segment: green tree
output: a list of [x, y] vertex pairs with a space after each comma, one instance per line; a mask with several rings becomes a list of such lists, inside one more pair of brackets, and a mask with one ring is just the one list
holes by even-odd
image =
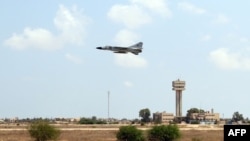
[[191, 109], [187, 110], [186, 118], [186, 122], [190, 122], [190, 117], [192, 113], [202, 113], [206, 112], [202, 109], [194, 108], [189, 108]]
[[147, 108], [143, 109], [142, 108], [139, 112], [139, 117], [143, 118], [140, 120], [143, 122], [147, 122], [145, 123], [150, 122], [150, 110]]
[[236, 122], [239, 121], [243, 121], [244, 119], [243, 115], [241, 114], [237, 111], [235, 112], [234, 113], [232, 117], [232, 121]]
[[84, 117], [80, 119], [79, 124], [106, 124], [106, 121], [100, 120], [96, 118], [98, 117], [94, 116], [91, 118], [84, 118]]
[[79, 122], [81, 124], [94, 124], [94, 121], [92, 119], [88, 118], [81, 118]]
[[244, 123], [250, 123], [249, 120], [249, 118], [248, 117], [244, 119]]
[[193, 113], [202, 113], [206, 112], [202, 109], [194, 108], [190, 108], [187, 112], [187, 117], [188, 117]]
[[60, 130], [54, 127], [55, 126], [48, 125], [50, 124], [46, 121], [39, 120], [41, 121], [37, 121], [33, 123], [29, 126], [28, 131], [31, 137], [35, 138], [35, 141], [39, 141], [56, 140], [59, 136], [60, 134]]
[[136, 126], [123, 126], [119, 128], [119, 130], [116, 135], [118, 141], [145, 141], [145, 137], [143, 136], [143, 132], [135, 127]]
[[148, 132], [148, 140], [151, 141], [172, 141], [176, 139], [180, 138], [181, 134], [180, 133], [179, 127], [178, 129], [177, 125], [163, 125], [159, 126], [155, 126], [151, 129]]

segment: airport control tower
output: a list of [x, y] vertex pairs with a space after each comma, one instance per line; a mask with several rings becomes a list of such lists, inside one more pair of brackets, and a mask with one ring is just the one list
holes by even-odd
[[172, 81], [172, 88], [173, 86], [172, 90], [176, 91], [176, 117], [181, 117], [182, 115], [182, 91], [185, 90], [185, 81], [180, 81], [179, 79], [175, 81]]

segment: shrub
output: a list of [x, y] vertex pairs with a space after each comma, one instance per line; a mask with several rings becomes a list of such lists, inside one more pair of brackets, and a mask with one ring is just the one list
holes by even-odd
[[163, 125], [159, 126], [155, 126], [151, 129], [148, 132], [148, 140], [151, 141], [172, 141], [178, 138], [180, 138], [181, 135], [180, 134], [179, 128], [175, 125], [171, 125], [165, 126], [167, 125]]
[[200, 121], [196, 120], [192, 121], [190, 121], [190, 124], [200, 124]]
[[107, 124], [106, 121], [99, 120], [94, 117], [95, 118], [91, 117], [93, 118], [81, 118], [79, 122], [79, 124]]
[[117, 132], [116, 136], [118, 140], [119, 141], [144, 141], [145, 139], [144, 135], [143, 137], [143, 132], [135, 127], [136, 126], [124, 126], [120, 127], [118, 132]]
[[29, 127], [28, 131], [31, 137], [35, 138], [36, 141], [40, 141], [55, 140], [59, 137], [60, 133], [60, 130], [59, 130], [54, 127], [50, 125], [49, 124], [48, 122], [44, 121], [37, 121], [33, 123], [29, 126]]
[[192, 137], [192, 141], [203, 141], [201, 140], [203, 139], [194, 137], [193, 139]]

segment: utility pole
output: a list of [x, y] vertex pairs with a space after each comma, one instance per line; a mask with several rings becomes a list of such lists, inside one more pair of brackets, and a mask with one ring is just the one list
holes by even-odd
[[110, 96], [110, 92], [108, 90], [108, 124], [110, 119], [109, 118], [109, 102]]

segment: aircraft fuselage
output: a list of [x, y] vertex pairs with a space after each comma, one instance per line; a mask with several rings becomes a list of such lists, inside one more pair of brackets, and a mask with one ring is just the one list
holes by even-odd
[[141, 42], [137, 43], [137, 44], [127, 47], [111, 46], [98, 47], [95, 49], [105, 50], [109, 50], [114, 52], [115, 53], [127, 53], [129, 52], [134, 54], [137, 55], [142, 52], [142, 47], [143, 43]]

